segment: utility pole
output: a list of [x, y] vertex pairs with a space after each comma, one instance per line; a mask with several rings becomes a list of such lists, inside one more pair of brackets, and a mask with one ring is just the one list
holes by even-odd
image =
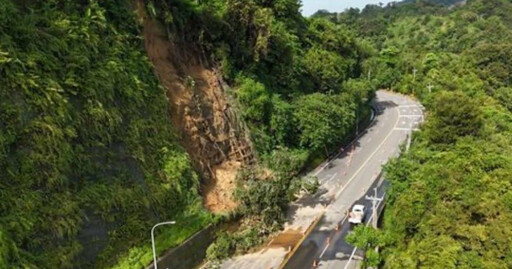
[[434, 88], [434, 87], [430, 82], [427, 86], [427, 87], [429, 91], [430, 94], [432, 92], [432, 88]]
[[360, 106], [360, 100], [361, 98], [359, 90], [357, 93], [357, 98], [356, 102], [357, 104], [355, 112], [356, 120], [356, 138], [359, 134], [359, 126], [358, 117], [359, 117], [358, 113]]
[[416, 78], [416, 74], [418, 70], [415, 68], [413, 68], [412, 72], [413, 70], [413, 80], [414, 82]]
[[377, 214], [377, 205], [376, 205], [378, 201], [382, 201], [383, 200], [383, 196], [382, 198], [378, 198], [377, 193], [377, 187], [374, 188], [375, 194], [374, 196], [366, 196], [366, 200], [368, 200], [372, 201], [372, 224], [375, 229], [377, 228], [378, 219]]
[[406, 152], [408, 152], [410, 148], [411, 142], [412, 133], [410, 133], [407, 135], [407, 139]]
[[355, 112], [356, 116], [356, 138], [359, 134], [359, 129], [358, 124], [359, 126], [358, 121], [358, 108], [356, 108], [356, 114]]

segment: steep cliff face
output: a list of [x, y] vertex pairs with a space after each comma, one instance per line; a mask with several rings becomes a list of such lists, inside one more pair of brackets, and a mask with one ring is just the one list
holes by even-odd
[[173, 43], [163, 27], [154, 19], [148, 16], [142, 3], [138, 2], [138, 16], [142, 23], [147, 53], [155, 68], [156, 73], [167, 93], [171, 109], [172, 121], [181, 137], [181, 143], [191, 157], [197, 170], [203, 175], [203, 181], [202, 192], [204, 199], [205, 206], [213, 212], [222, 212], [229, 211], [235, 208], [236, 204], [231, 196], [237, 171], [243, 166], [253, 163], [253, 150], [246, 129], [231, 106], [225, 91], [226, 86], [221, 79], [220, 73], [205, 60], [192, 48], [183, 48]]

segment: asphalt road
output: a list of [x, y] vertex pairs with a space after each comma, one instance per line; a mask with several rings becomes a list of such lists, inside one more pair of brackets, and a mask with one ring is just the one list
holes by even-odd
[[344, 241], [346, 237], [354, 227], [347, 220], [346, 212], [355, 204], [364, 204], [367, 209], [365, 224], [371, 224], [372, 202], [365, 199], [366, 195], [374, 196], [374, 188], [378, 187], [378, 197], [384, 197], [386, 183], [380, 175], [382, 166], [390, 158], [398, 154], [400, 144], [405, 140], [412, 130], [416, 129], [423, 118], [422, 109], [417, 103], [408, 98], [380, 91], [374, 104], [378, 111], [374, 122], [356, 142], [353, 147], [334, 160], [332, 164], [317, 174], [326, 190], [338, 189], [338, 191], [326, 208], [323, 218], [297, 250], [285, 267], [291, 269], [312, 268], [315, 260], [318, 268], [357, 268], [363, 253]]
[[[320, 167], [312, 173], [318, 177], [321, 184], [319, 190], [315, 195], [307, 196], [292, 204], [287, 216], [288, 221], [281, 235], [291, 231], [304, 234], [320, 215], [322, 217], [291, 258], [285, 268], [299, 269], [304, 268], [313, 268], [313, 261], [318, 260], [318, 268], [357, 268], [358, 259], [362, 254], [344, 241], [346, 236], [350, 232], [351, 228], [346, 219], [346, 212], [355, 203], [365, 203], [370, 210], [372, 204], [364, 199], [365, 194], [371, 189], [381, 180], [377, 180], [384, 164], [392, 157], [398, 155], [400, 146], [412, 131], [417, 129], [423, 118], [422, 108], [418, 103], [407, 97], [384, 91], [378, 91], [374, 104], [376, 111], [375, 119], [367, 129], [362, 132], [352, 145], [344, 149], [327, 164]], [[280, 242], [276, 245], [271, 242], [268, 247], [259, 252], [233, 258], [226, 261], [220, 267], [224, 269], [246, 268], [251, 269], [277, 269], [289, 253], [289, 249], [294, 247], [296, 242], [287, 245]], [[383, 195], [383, 188], [379, 188], [379, 197]], [[365, 221], [369, 221], [370, 211]]]
[[[288, 269], [303, 268], [315, 268], [312, 263], [316, 262], [318, 268], [358, 268], [358, 264], [364, 254], [360, 249], [357, 249], [346, 242], [345, 237], [351, 232], [355, 225], [349, 223], [347, 217], [343, 217], [338, 223], [338, 227], [331, 230], [323, 229], [322, 224], [324, 226], [323, 219], [319, 224], [312, 232], [289, 261], [284, 268]], [[372, 202], [364, 198], [367, 196], [375, 196], [375, 192], [374, 188], [377, 188], [377, 197], [381, 198], [384, 197], [385, 191], [387, 184], [380, 175], [379, 175], [367, 192], [351, 205], [358, 204], [365, 205], [366, 209], [366, 213], [362, 225], [372, 226], [373, 215]], [[384, 202], [376, 202], [377, 214], [381, 214], [384, 204]]]

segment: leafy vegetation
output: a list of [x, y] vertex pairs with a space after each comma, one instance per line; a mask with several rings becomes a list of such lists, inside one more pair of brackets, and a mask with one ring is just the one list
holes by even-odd
[[[462, 7], [450, 10], [431, 4], [426, 1], [385, 7], [369, 6], [360, 13], [350, 10], [341, 14], [320, 13], [316, 16], [324, 17], [336, 23], [345, 24], [359, 33], [360, 37], [373, 44], [379, 52], [364, 62], [364, 69], [378, 86], [417, 96], [427, 108], [428, 116], [422, 130], [414, 135], [411, 150], [391, 162], [385, 167], [386, 177], [391, 183], [382, 231], [377, 232], [362, 227], [347, 239], [354, 245], [368, 249], [364, 266], [378, 266], [385, 268], [512, 268], [512, 199], [512, 114], [510, 108], [510, 68], [512, 5], [510, 1], [493, 0], [489, 1], [474, 0]], [[381, 253], [377, 254], [370, 249], [380, 246]]]
[[361, 72], [364, 60], [376, 52], [370, 45], [356, 38], [354, 32], [342, 25], [337, 25], [325, 19], [304, 19], [299, 12], [300, 2], [296, 0], [263, 1], [259, 0], [227, 1], [155, 0], [147, 3], [154, 9], [153, 15], [163, 23], [172, 41], [198, 51], [210, 61], [219, 65], [225, 80], [233, 87], [233, 95], [237, 101], [244, 119], [248, 125], [262, 165], [272, 169], [269, 173], [254, 171], [240, 173], [237, 180], [238, 187], [236, 193], [240, 206], [234, 214], [246, 217], [236, 232], [222, 233], [207, 253], [210, 258], [219, 259], [236, 252], [242, 252], [261, 242], [267, 234], [279, 230], [284, 220], [284, 213], [289, 202], [296, 198], [297, 193], [315, 189], [315, 180], [300, 181], [296, 177], [309, 162], [316, 160], [319, 155], [324, 158], [351, 133], [355, 131], [356, 119], [364, 120], [369, 116], [368, 107], [376, 88]]
[[381, 258], [379, 254], [375, 249], [377, 247], [385, 243], [385, 238], [381, 232], [369, 226], [360, 225], [355, 228], [352, 233], [348, 234], [345, 240], [350, 244], [364, 251], [363, 261], [361, 265], [363, 268], [374, 267], [378, 266], [381, 262]]
[[[158, 220], [189, 219], [190, 223], [179, 224], [170, 231], [179, 233], [162, 241], [168, 247], [176, 244], [211, 221], [210, 214], [203, 211], [197, 189], [199, 182], [187, 156], [177, 145], [169, 119], [168, 106], [163, 89], [159, 86], [142, 48], [132, 11], [127, 1], [22, 1], [0, 0], [0, 186], [0, 268], [47, 268], [108, 267], [132, 247], [145, 244], [145, 256], [149, 245], [149, 230]], [[122, 268], [134, 268], [129, 265]]]
[[[204, 1], [182, 0], [144, 0], [149, 15], [159, 20], [173, 42], [220, 68], [247, 122], [262, 165], [272, 170], [243, 171], [238, 177], [236, 195], [241, 205], [232, 216], [244, 216], [236, 233], [222, 233], [207, 253], [214, 260], [252, 248], [282, 226], [286, 206], [299, 192], [315, 191], [316, 180], [297, 181], [297, 175], [308, 163], [329, 152], [343, 140], [368, 113], [368, 104], [377, 88], [388, 88], [420, 98], [429, 111], [428, 121], [415, 137], [412, 149], [386, 167], [387, 178], [392, 182], [383, 232], [361, 229], [351, 241], [364, 248], [382, 247], [380, 255], [369, 250], [364, 260], [368, 266], [380, 265], [387, 268], [512, 268], [512, 156], [512, 30], [512, 2], [499, 0], [475, 0], [453, 10], [426, 1], [382, 7], [373, 4], [360, 11], [353, 8], [339, 14], [320, 12], [308, 19], [301, 17], [298, 0], [222, 0]], [[198, 188], [200, 181], [178, 143], [171, 126], [166, 98], [142, 49], [140, 34], [130, 2], [122, 0], [98, 1], [24, 1], [0, 0], [0, 180], [0, 267], [43, 268], [129, 268], [140, 267], [150, 260], [148, 230], [157, 220], [178, 219], [178, 225], [160, 230], [159, 250], [174, 246], [215, 219], [202, 209]]]
[[[304, 19], [299, 12], [299, 2], [295, 0], [261, 1], [257, 0], [196, 2], [187, 0], [173, 1], [158, 0], [149, 3], [156, 9], [156, 17], [165, 23], [175, 42], [198, 48], [213, 62], [220, 62], [224, 77], [235, 89], [234, 94], [240, 104], [245, 120], [249, 123], [257, 149], [264, 158], [275, 150], [281, 148], [305, 150], [311, 153], [339, 143], [341, 137], [346, 136], [355, 126], [355, 110], [367, 106], [376, 87], [360, 75], [363, 61], [374, 51], [356, 38], [354, 33], [342, 25], [337, 25], [325, 19]], [[344, 83], [350, 78], [362, 82], [356, 87]], [[317, 108], [324, 113], [310, 113]], [[316, 127], [320, 127], [316, 134], [311, 133]], [[317, 126], [308, 126], [313, 121]], [[362, 101], [356, 104], [357, 99]]]
[[[123, 0], [97, 1], [24, 1], [0, 0], [0, 112], [0, 171], [1, 178], [0, 255], [2, 263], [21, 268], [107, 268], [133, 268], [142, 266], [150, 260], [148, 230], [159, 220], [176, 219], [177, 226], [162, 228], [158, 244], [160, 250], [174, 246], [189, 235], [213, 221], [212, 216], [202, 209], [198, 188], [200, 180], [192, 168], [189, 158], [181, 149], [172, 129], [166, 97], [142, 49], [140, 30], [131, 2]], [[268, 180], [262, 181], [262, 174], [240, 173], [237, 194], [242, 204], [235, 214], [246, 216], [231, 248], [242, 252], [262, 240], [261, 236], [277, 230], [283, 222], [284, 210], [298, 192], [315, 190], [316, 180], [298, 181], [295, 177], [314, 156], [328, 152], [353, 130], [357, 116], [365, 112], [376, 86], [361, 75], [363, 61], [375, 51], [357, 38], [352, 30], [323, 19], [304, 19], [299, 12], [300, 2], [296, 0], [263, 1], [257, 0], [231, 1], [154, 0], [142, 1], [150, 17], [160, 20], [172, 42], [220, 67], [225, 80], [235, 88], [233, 94], [241, 108], [241, 114], [248, 123], [262, 163], [272, 169]], [[216, 248], [226, 249], [221, 236]]]

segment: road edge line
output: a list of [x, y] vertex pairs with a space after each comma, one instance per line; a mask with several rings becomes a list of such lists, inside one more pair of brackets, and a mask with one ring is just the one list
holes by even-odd
[[[308, 229], [301, 239], [290, 253], [288, 253], [285, 259], [277, 269], [283, 269], [289, 261], [293, 256], [303, 242], [312, 231], [313, 229], [318, 223], [325, 212], [325, 209], [313, 223]], [[385, 138], [377, 148], [365, 162], [356, 172], [345, 186], [343, 186], [341, 190], [334, 196], [336, 200], [346, 187], [356, 176], [360, 171], [366, 164], [375, 154], [394, 131], [393, 128], [391, 130]], [[395, 128], [399, 120], [400, 112], [398, 108], [395, 108], [397, 112], [397, 119], [394, 126]], [[356, 137], [349, 145], [352, 144], [364, 134], [362, 133]], [[374, 117], [371, 122], [373, 123]], [[372, 112], [374, 112], [373, 109], [372, 107]], [[324, 166], [323, 168], [320, 170], [323, 170]]]
[[354, 174], [336, 194], [334, 200], [337, 200], [341, 194], [346, 188], [357, 176], [370, 160], [380, 149], [394, 131], [394, 129], [397, 125], [399, 122], [399, 117], [400, 113], [399, 109], [396, 108], [397, 113], [398, 113], [397, 117], [397, 121], [395, 122], [394, 126], [384, 139], [377, 147], [375, 151], [371, 154]]

